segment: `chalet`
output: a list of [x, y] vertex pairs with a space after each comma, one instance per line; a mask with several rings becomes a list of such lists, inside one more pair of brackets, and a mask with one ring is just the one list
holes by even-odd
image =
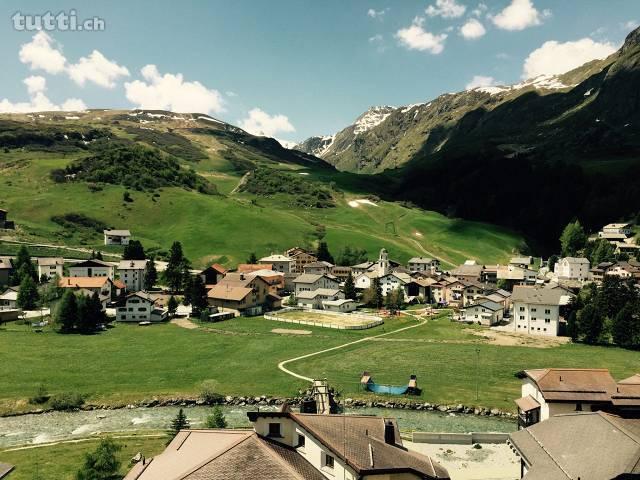
[[486, 283], [497, 284], [497, 279], [498, 265], [485, 265], [483, 270], [481, 274], [481, 282]]
[[339, 282], [335, 277], [325, 274], [320, 275], [308, 274], [303, 274], [294, 279], [295, 292], [296, 298], [303, 292], [316, 290], [320, 288], [331, 289], [339, 289]]
[[589, 278], [590, 264], [589, 260], [587, 258], [579, 257], [564, 257], [554, 264], [554, 275], [559, 279], [575, 280], [584, 281]]
[[205, 285], [215, 285], [219, 283], [224, 277], [228, 271], [226, 268], [219, 264], [213, 264], [202, 271], [200, 274], [202, 280]]
[[482, 273], [485, 266], [477, 264], [474, 260], [467, 260], [465, 263], [457, 267], [450, 272], [450, 275], [454, 277], [459, 280], [466, 280], [480, 282], [482, 278]]
[[269, 292], [275, 295], [280, 295], [284, 291], [285, 287], [285, 274], [274, 270], [260, 269], [246, 275], [249, 276], [257, 276], [261, 278], [268, 283], [269, 287]]
[[104, 245], [128, 245], [130, 241], [131, 235], [130, 230], [103, 230], [104, 238]]
[[38, 278], [41, 279], [45, 278], [50, 279], [56, 276], [61, 277], [63, 276], [64, 259], [61, 257], [54, 258], [37, 258], [37, 266]]
[[461, 315], [461, 319], [464, 321], [476, 323], [480, 325], [490, 326], [498, 324], [502, 321], [504, 313], [504, 307], [502, 304], [488, 300], [485, 300], [473, 305], [470, 305], [464, 308]]
[[0, 257], [0, 286], [5, 286], [9, 284], [9, 280], [13, 272], [12, 262], [10, 257]]
[[81, 290], [82, 289], [89, 291], [93, 293], [97, 293], [101, 297], [113, 298], [113, 281], [107, 277], [61, 277], [59, 281], [59, 287], [65, 289]]
[[602, 262], [590, 269], [590, 276], [593, 281], [597, 283], [601, 283], [608, 271], [616, 263], [610, 262]]
[[596, 480], [631, 479], [638, 478], [640, 471], [640, 419], [629, 419], [602, 412], [577, 412], [559, 415], [511, 434], [508, 442], [521, 460], [521, 479], [528, 480], [544, 479], [549, 480], [591, 479]]
[[537, 273], [536, 271], [514, 265], [508, 265], [504, 266], [500, 265], [497, 270], [496, 276], [497, 280], [503, 280], [511, 287], [515, 285], [528, 284], [535, 284], [537, 279]]
[[354, 283], [356, 288], [361, 290], [365, 290], [371, 287], [375, 278], [379, 278], [377, 272], [373, 271], [368, 271], [357, 274], [354, 279]]
[[417, 278], [411, 277], [409, 282], [405, 286], [407, 294], [409, 298], [415, 298], [422, 297], [426, 303], [430, 303], [432, 300], [431, 286], [438, 282], [435, 279], [427, 277], [419, 277]]
[[13, 221], [10, 221], [6, 218], [8, 218], [8, 213], [6, 210], [0, 209], [0, 229], [9, 229], [11, 230], [15, 228], [15, 225]]
[[299, 306], [310, 309], [323, 309], [323, 303], [326, 301], [330, 301], [341, 300], [345, 298], [344, 294], [338, 289], [321, 288], [311, 291], [303, 291], [298, 295], [296, 297]]
[[145, 276], [148, 260], [121, 260], [117, 269], [120, 280], [125, 284], [126, 288], [129, 292], [135, 292], [145, 290]]
[[639, 282], [640, 278], [640, 265], [625, 261], [621, 261], [614, 264], [607, 269], [605, 275], [610, 276], [617, 276], [623, 279], [633, 279]]
[[0, 294], [0, 310], [12, 310], [17, 309], [17, 305], [18, 289], [17, 287], [9, 287], [4, 292]]
[[126, 322], [160, 322], [166, 320], [168, 314], [167, 310], [158, 307], [155, 298], [149, 294], [144, 292], [138, 292], [127, 295], [124, 306], [117, 309], [117, 321]]
[[410, 272], [436, 272], [440, 267], [440, 260], [426, 257], [412, 257], [408, 262], [408, 268]]
[[329, 272], [332, 276], [337, 277], [339, 281], [344, 282], [352, 272], [352, 268], [348, 266], [333, 266]]
[[365, 262], [351, 266], [352, 274], [354, 277], [364, 273], [370, 272], [374, 270], [375, 266], [375, 262], [367, 261]]
[[542, 288], [530, 286], [515, 286], [511, 297], [512, 307], [512, 316], [514, 320], [514, 331], [521, 333], [548, 336], [556, 336], [560, 335], [561, 313], [561, 307], [566, 306], [574, 295], [560, 288]]
[[622, 380], [617, 383], [616, 390], [615, 392], [611, 394], [611, 400], [615, 411], [621, 415], [632, 416], [636, 418], [640, 418], [640, 374], [636, 374], [628, 378]]
[[383, 295], [386, 296], [393, 292], [397, 291], [399, 287], [403, 292], [406, 300], [407, 295], [406, 285], [412, 281], [411, 277], [407, 274], [403, 273], [389, 273], [385, 275], [378, 278]]
[[250, 274], [257, 271], [262, 270], [267, 270], [272, 271], [273, 269], [271, 264], [252, 264], [242, 263], [237, 265], [236, 270], [239, 273]]
[[511, 304], [511, 293], [505, 290], [499, 289], [495, 291], [488, 291], [490, 292], [476, 299], [479, 301], [488, 300], [502, 305], [505, 313], [508, 312]]
[[415, 480], [450, 479], [448, 471], [428, 457], [407, 451], [403, 444], [395, 419], [369, 416], [300, 414], [283, 409], [276, 412], [249, 412], [248, 416], [253, 425], [253, 430], [183, 430], [175, 437], [162, 454], [136, 464], [123, 480], [133, 480], [222, 479], [228, 480], [257, 479], [326, 480], [326, 479]]
[[106, 277], [113, 280], [114, 276], [114, 266], [110, 263], [105, 262], [97, 259], [92, 259], [73, 264], [68, 268], [70, 277]]
[[631, 237], [626, 239], [622, 241], [614, 241], [613, 244], [615, 247], [615, 253], [618, 254], [624, 253], [629, 255], [638, 257], [640, 250], [640, 244], [638, 244], [636, 238]]
[[304, 249], [299, 247], [295, 247], [286, 251], [284, 255], [292, 260], [291, 268], [291, 272], [294, 273], [300, 274], [304, 273], [304, 266], [310, 263], [317, 261], [317, 257]]
[[624, 237], [628, 237], [632, 234], [631, 223], [611, 223], [604, 226], [601, 230], [598, 235], [601, 238], [606, 238], [606, 235], [624, 235]]
[[270, 269], [280, 272], [285, 273], [291, 273], [292, 265], [295, 262], [290, 258], [283, 255], [272, 254], [272, 255], [259, 259], [258, 263], [265, 265], [271, 265]]
[[305, 274], [316, 274], [314, 275], [331, 274], [334, 265], [329, 262], [323, 261], [317, 261], [311, 262], [303, 266], [303, 270]]
[[595, 411], [599, 409], [608, 408], [611, 404], [611, 396], [616, 390], [617, 385], [607, 369], [580, 369], [548, 368], [546, 369], [525, 370], [521, 391], [522, 397], [515, 401], [519, 411], [519, 428], [525, 428], [533, 424], [544, 421], [555, 415], [585, 411]]
[[264, 309], [276, 308], [280, 306], [281, 301], [280, 297], [270, 292], [270, 284], [259, 276], [252, 275], [248, 275], [241, 273], [228, 273], [221, 282], [209, 290], [207, 297], [210, 306], [237, 311], [242, 315], [252, 316], [261, 314]]
[[512, 257], [509, 263], [509, 265], [525, 269], [528, 269], [533, 266], [534, 262], [534, 260], [532, 256], [527, 256], [523, 257]]

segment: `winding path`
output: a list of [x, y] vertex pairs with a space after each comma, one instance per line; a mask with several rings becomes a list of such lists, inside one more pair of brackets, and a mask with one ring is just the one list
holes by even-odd
[[[337, 346], [308, 354], [289, 359], [283, 361], [278, 364], [278, 368], [282, 371], [296, 378], [311, 382], [315, 379], [313, 379], [294, 372], [284, 366], [290, 363], [308, 358], [325, 353], [336, 350], [367, 341], [370, 341], [377, 338], [389, 335], [421, 326], [428, 322], [428, 319], [422, 319], [419, 323], [388, 332], [369, 337], [365, 337], [355, 341], [350, 342]], [[415, 315], [403, 312], [404, 314], [418, 319]]]

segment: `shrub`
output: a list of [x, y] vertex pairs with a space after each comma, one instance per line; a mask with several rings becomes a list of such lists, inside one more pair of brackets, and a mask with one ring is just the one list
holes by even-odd
[[59, 411], [65, 411], [77, 409], [81, 407], [84, 403], [84, 398], [82, 394], [70, 392], [54, 395], [51, 399], [51, 409]]
[[35, 395], [29, 399], [29, 403], [39, 405], [46, 403], [50, 398], [50, 396], [47, 391], [45, 386], [41, 384], [36, 391]]
[[215, 404], [222, 403], [224, 397], [216, 392], [217, 384], [214, 380], [204, 380], [201, 385], [200, 396], [201, 400], [207, 404]]

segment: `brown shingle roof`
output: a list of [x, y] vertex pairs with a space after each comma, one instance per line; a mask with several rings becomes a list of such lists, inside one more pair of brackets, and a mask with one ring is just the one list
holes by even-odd
[[237, 271], [243, 273], [250, 273], [255, 271], [267, 269], [268, 270], [272, 270], [273, 267], [272, 264], [238, 264], [237, 267]]
[[574, 369], [550, 368], [549, 369], [525, 370], [525, 374], [534, 381], [546, 401], [578, 401], [609, 402], [611, 393], [615, 392], [617, 385], [607, 369]]
[[208, 292], [207, 297], [212, 299], [236, 301], [240, 301], [242, 300], [253, 291], [253, 289], [240, 286], [233, 286], [229, 284], [219, 284], [215, 286]]
[[61, 277], [59, 281], [59, 286], [63, 288], [101, 288], [106, 283], [110, 281], [108, 277]]

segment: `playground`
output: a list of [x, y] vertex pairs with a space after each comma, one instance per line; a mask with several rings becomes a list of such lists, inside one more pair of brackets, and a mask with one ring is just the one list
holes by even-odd
[[380, 316], [357, 313], [343, 313], [320, 310], [286, 309], [284, 310], [263, 315], [265, 319], [289, 323], [319, 327], [350, 330], [357, 330], [368, 329], [385, 323]]

